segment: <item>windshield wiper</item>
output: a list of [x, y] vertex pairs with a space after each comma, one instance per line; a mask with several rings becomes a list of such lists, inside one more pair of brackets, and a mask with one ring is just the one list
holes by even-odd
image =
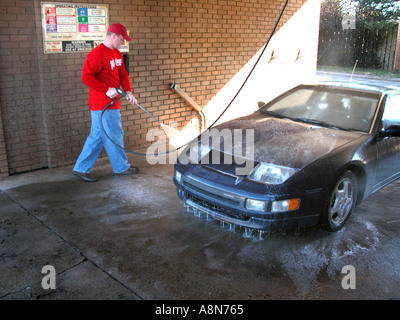
[[267, 111], [260, 111], [264, 114], [273, 116], [279, 118], [284, 119], [295, 120], [297, 119], [294, 119], [286, 115], [281, 114], [273, 111], [271, 111], [265, 110]]
[[265, 110], [261, 110], [263, 111], [259, 111], [264, 114], [269, 115], [280, 118], [284, 117], [284, 116], [276, 112]]
[[321, 120], [305, 118], [295, 118], [294, 120], [303, 122], [313, 124], [330, 128], [342, 130], [349, 130], [341, 127], [339, 127]]

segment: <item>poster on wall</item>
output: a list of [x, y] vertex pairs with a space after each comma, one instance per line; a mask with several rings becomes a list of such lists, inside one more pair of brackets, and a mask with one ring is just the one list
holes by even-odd
[[[105, 38], [109, 23], [108, 14], [109, 9], [107, 5], [69, 3], [55, 2], [41, 2], [42, 25], [44, 46], [44, 53], [62, 53], [85, 52], [91, 51], [93, 48], [102, 43]], [[120, 49], [121, 52], [129, 52], [129, 47], [126, 42]]]

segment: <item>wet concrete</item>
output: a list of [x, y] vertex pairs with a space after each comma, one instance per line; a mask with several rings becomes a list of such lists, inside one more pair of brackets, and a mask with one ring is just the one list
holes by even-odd
[[[244, 229], [233, 228], [202, 216], [186, 212], [177, 196], [172, 180], [173, 165], [149, 165], [143, 157], [130, 157], [133, 163], [141, 165], [142, 173], [134, 177], [113, 175], [107, 158], [98, 160], [92, 172], [101, 179], [96, 183], [86, 183], [71, 175], [72, 167], [42, 170], [13, 176], [0, 180], [0, 299], [248, 299], [400, 299], [400, 200], [400, 181], [395, 182], [381, 190], [359, 206], [345, 228], [337, 233], [328, 233], [315, 228], [298, 232], [267, 234], [249, 234]], [[42, 289], [42, 279], [47, 275], [41, 271], [44, 265], [53, 265], [56, 271], [56, 289]], [[342, 268], [351, 264], [356, 270], [356, 288], [344, 290]]]

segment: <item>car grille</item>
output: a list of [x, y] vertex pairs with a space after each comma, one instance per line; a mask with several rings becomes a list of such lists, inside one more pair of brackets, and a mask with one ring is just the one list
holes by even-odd
[[204, 195], [208, 197], [213, 198], [216, 200], [221, 201], [234, 206], [238, 206], [240, 205], [240, 201], [238, 200], [232, 199], [209, 192], [190, 183], [185, 181], [183, 184], [186, 190], [188, 187], [192, 190], [196, 192]]
[[245, 221], [249, 220], [249, 216], [241, 213], [237, 210], [234, 209], [244, 209], [244, 205], [245, 197], [220, 190], [206, 184], [196, 179], [185, 177], [183, 183], [185, 198], [203, 208], [228, 217]]
[[245, 221], [247, 221], [251, 218], [243, 214], [230, 210], [228, 210], [219, 206], [211, 204], [210, 203], [198, 198], [194, 195], [189, 193], [186, 193], [186, 198], [194, 203], [199, 205], [201, 207], [212, 211], [221, 215], [240, 220]]

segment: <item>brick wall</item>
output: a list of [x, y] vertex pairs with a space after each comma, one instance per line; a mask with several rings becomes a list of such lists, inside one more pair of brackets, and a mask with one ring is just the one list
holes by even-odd
[[5, 0], [0, 3], [0, 34], [1, 76], [0, 89], [1, 95], [0, 100], [4, 147], [0, 152], [7, 151], [6, 153], [1, 153], [1, 160], [6, 155], [8, 163], [7, 171], [1, 164], [2, 172], [6, 171], [11, 174], [18, 171], [25, 171], [46, 166], [46, 161], [43, 136], [41, 106], [39, 91], [39, 81], [37, 63], [37, 51], [36, 34], [31, 32], [36, 28], [34, 16], [33, 1], [9, 1]]
[[0, 112], [0, 178], [4, 176], [7, 176], [9, 171], [8, 168], [7, 158], [6, 154], [5, 141], [3, 128], [2, 121], [2, 117]]
[[[80, 3], [109, 4], [109, 23], [120, 22], [126, 26], [132, 38], [129, 55], [131, 79], [134, 93], [140, 104], [166, 124], [174, 120], [180, 129], [198, 130], [200, 116], [169, 87], [169, 83], [176, 83], [205, 110], [207, 123], [211, 123], [227, 104], [267, 39], [283, 5], [283, 0], [250, 0], [246, 1], [228, 0], [149, 0], [80, 0], [71, 2]], [[73, 164], [79, 154], [90, 128], [90, 115], [87, 105], [88, 90], [80, 81], [81, 69], [87, 53], [43, 54], [40, 0], [0, 0], [0, 54], [1, 58], [0, 101], [0, 176], [46, 167], [53, 167]], [[278, 32], [273, 47], [266, 51], [261, 75], [263, 86], [258, 92], [269, 98], [289, 83], [315, 71], [318, 34], [319, 8], [318, 0], [291, 0], [278, 28], [279, 32], [290, 30], [280, 37]], [[123, 102], [121, 108], [127, 148], [132, 149], [149, 143], [146, 139], [147, 131], [160, 127], [140, 109]], [[244, 100], [239, 100], [226, 117], [232, 117], [241, 112], [249, 112], [257, 103], [251, 99], [246, 102], [246, 108], [236, 106]], [[297, 45], [285, 48], [278, 38], [282, 38]], [[281, 56], [269, 64], [273, 48]], [[294, 61], [300, 49], [302, 58], [296, 65], [289, 61]], [[247, 90], [254, 89], [260, 81], [254, 80]], [[249, 91], [244, 91], [244, 96], [250, 97]], [[291, 38], [287, 35], [291, 32], [296, 34]], [[286, 77], [277, 79], [283, 73]], [[305, 27], [304, 19], [309, 23]]]

